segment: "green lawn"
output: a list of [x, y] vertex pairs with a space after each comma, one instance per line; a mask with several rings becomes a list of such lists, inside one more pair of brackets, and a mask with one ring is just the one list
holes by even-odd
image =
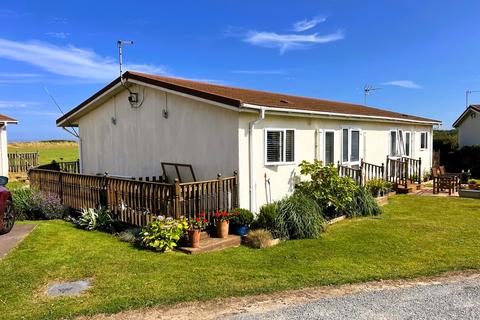
[[[394, 196], [382, 216], [345, 220], [329, 227], [322, 239], [289, 241], [268, 249], [258, 250], [243, 247], [195, 256], [178, 253], [162, 254], [136, 249], [108, 234], [78, 230], [68, 223], [59, 221], [41, 222], [34, 232], [12, 253], [0, 262], [0, 319], [10, 319], [23, 317], [31, 319], [68, 317], [81, 314], [112, 313], [127, 309], [192, 300], [206, 300], [221, 297], [247, 295], [313, 286], [359, 282], [382, 279], [403, 278], [437, 274], [448, 270], [480, 269], [480, 202], [472, 199], [408, 196]], [[48, 283], [55, 280], [75, 280], [90, 277], [95, 285], [91, 292], [79, 298], [46, 298], [43, 293]]]
[[64, 141], [58, 142], [24, 142], [10, 143], [8, 146], [8, 153], [20, 152], [39, 152], [39, 160], [40, 164], [45, 164], [49, 163], [53, 160], [57, 161], [74, 161], [79, 158], [78, 153], [78, 144], [74, 142]]

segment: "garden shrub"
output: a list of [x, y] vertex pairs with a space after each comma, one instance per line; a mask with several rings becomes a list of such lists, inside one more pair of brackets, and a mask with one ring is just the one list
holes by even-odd
[[130, 228], [121, 232], [117, 235], [120, 241], [134, 244], [140, 242], [140, 236], [141, 228]]
[[140, 231], [141, 242], [144, 247], [163, 252], [169, 251], [176, 247], [179, 240], [184, 236], [186, 231], [189, 227], [188, 221], [184, 218], [177, 220], [170, 217], [159, 216], [156, 220], [153, 221], [143, 228], [141, 232]]
[[11, 189], [13, 203], [16, 214], [16, 218], [19, 220], [33, 220], [56, 219], [61, 219], [67, 214], [67, 208], [61, 204], [60, 198], [56, 194], [40, 191], [32, 188], [24, 187], [20, 187]]
[[82, 209], [81, 216], [77, 219], [73, 220], [76, 225], [80, 228], [87, 230], [95, 230], [108, 232], [112, 232], [113, 228], [114, 220], [111, 213], [108, 209], [102, 208], [97, 209], [91, 208], [86, 209]]
[[296, 239], [319, 238], [324, 229], [325, 223], [321, 209], [315, 201], [303, 192], [297, 190], [291, 195], [277, 202], [276, 210], [277, 214], [274, 221], [274, 230], [271, 231], [276, 237], [284, 239]]
[[271, 232], [267, 230], [263, 229], [257, 229], [259, 230], [254, 230], [249, 232], [246, 238], [246, 244], [251, 247], [254, 248], [260, 248], [258, 249], [269, 247], [271, 244], [273, 238]]
[[345, 212], [345, 215], [349, 217], [378, 215], [382, 213], [382, 209], [378, 204], [376, 200], [366, 188], [360, 187], [355, 193], [349, 206]]
[[264, 229], [272, 231], [274, 229], [274, 225], [276, 214], [276, 203], [269, 203], [271, 204], [266, 204], [261, 207], [258, 214], [251, 227], [253, 229]]
[[241, 226], [250, 226], [254, 219], [254, 215], [253, 214], [250, 210], [246, 209], [238, 208], [236, 208], [231, 211], [231, 217], [230, 221], [234, 224]]
[[316, 160], [312, 163], [304, 160], [299, 165], [301, 174], [309, 176], [311, 180], [298, 183], [296, 187], [304, 193], [309, 195], [319, 206], [322, 210], [325, 216], [329, 218], [334, 218], [343, 215], [349, 206], [353, 199], [353, 195], [358, 191], [358, 186], [353, 179], [346, 177], [340, 177], [336, 168], [331, 164], [324, 167], [321, 161]]

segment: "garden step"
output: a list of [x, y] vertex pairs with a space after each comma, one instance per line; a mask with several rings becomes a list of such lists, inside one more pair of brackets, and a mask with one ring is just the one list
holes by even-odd
[[236, 235], [229, 235], [228, 238], [202, 237], [200, 243], [200, 248], [182, 247], [177, 247], [176, 250], [181, 251], [188, 254], [195, 254], [221, 250], [229, 248], [236, 247], [240, 246], [241, 242], [241, 237]]

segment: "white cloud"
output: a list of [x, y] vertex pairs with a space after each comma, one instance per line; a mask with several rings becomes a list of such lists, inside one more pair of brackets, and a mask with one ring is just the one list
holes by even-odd
[[395, 80], [391, 81], [385, 82], [382, 84], [387, 85], [397, 86], [399, 87], [411, 89], [422, 89], [422, 86], [419, 85], [413, 81], [409, 80]]
[[256, 75], [282, 75], [286, 74], [286, 72], [282, 70], [232, 70], [231, 73], [237, 74]]
[[64, 32], [46, 32], [48, 33], [44, 33], [48, 36], [61, 39], [65, 39], [69, 37], [70, 35], [70, 33]]
[[310, 20], [305, 19], [294, 23], [293, 28], [294, 31], [299, 32], [305, 31], [313, 28], [320, 23], [322, 23], [326, 21], [326, 17], [322, 16], [317, 16]]
[[40, 74], [33, 73], [29, 73], [7, 72], [0, 72], [0, 84], [13, 83], [29, 83], [36, 82], [42, 79]]
[[315, 44], [332, 42], [340, 40], [344, 38], [344, 35], [342, 31], [337, 31], [337, 32], [324, 35], [318, 35], [317, 33], [304, 35], [292, 34], [280, 34], [273, 32], [262, 32], [250, 31], [244, 39], [244, 41], [253, 45], [269, 48], [279, 48], [281, 54], [290, 49], [302, 49], [311, 46]]
[[39, 105], [41, 103], [36, 102], [26, 101], [6, 100], [0, 100], [0, 108], [26, 108], [26, 107]]
[[[23, 62], [37, 67], [54, 74], [85, 80], [95, 82], [102, 82], [111, 80], [118, 76], [118, 65], [116, 59], [101, 56], [93, 51], [88, 49], [78, 48], [72, 45], [64, 47], [57, 46], [42, 42], [34, 41], [23, 42], [21, 41], [13, 41], [0, 38], [0, 58]], [[134, 70], [142, 72], [160, 74], [166, 74], [165, 67], [147, 64], [125, 64], [125, 70]]]

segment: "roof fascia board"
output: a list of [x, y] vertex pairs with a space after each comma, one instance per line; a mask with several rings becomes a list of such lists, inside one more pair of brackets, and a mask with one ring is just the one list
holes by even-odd
[[237, 107], [234, 107], [229, 105], [206, 99], [185, 93], [169, 89], [156, 85], [147, 83], [139, 80], [129, 79], [128, 78], [127, 82], [136, 84], [162, 91], [172, 94], [192, 99], [198, 101], [203, 102], [224, 108], [230, 110], [239, 112], [237, 111], [241, 110]]
[[459, 117], [453, 124], [452, 126], [455, 128], [457, 128], [463, 121], [468, 112], [470, 111], [474, 112], [479, 113], [476, 109], [469, 106]]
[[355, 118], [355, 120], [370, 120], [380, 122], [394, 122], [413, 123], [429, 125], [439, 125], [442, 123], [439, 121], [429, 121], [413, 120], [388, 117], [376, 116], [370, 116], [350, 114], [337, 113], [307, 110], [294, 109], [278, 108], [262, 106], [251, 104], [243, 104], [244, 108], [249, 108], [259, 110], [263, 107], [267, 111], [285, 115], [295, 115], [302, 116], [309, 115], [319, 117], [332, 118], [336, 119]]
[[59, 122], [57, 122], [57, 127], [62, 127], [66, 126], [71, 127], [72, 123], [69, 124], [68, 122], [73, 122], [68, 120], [72, 118], [79, 114], [79, 113], [84, 111], [92, 107], [100, 100], [107, 95], [114, 91], [118, 89], [118, 88], [123, 85], [119, 82], [107, 90], [85, 105], [63, 119]]

